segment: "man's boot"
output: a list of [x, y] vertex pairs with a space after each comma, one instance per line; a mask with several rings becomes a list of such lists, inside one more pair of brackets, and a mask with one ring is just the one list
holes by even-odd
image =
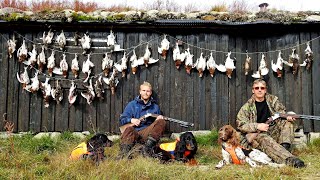
[[281, 147], [282, 145], [287, 151], [291, 152], [291, 144], [287, 143], [281, 143]]
[[157, 141], [152, 137], [150, 135], [145, 143], [143, 153], [144, 156], [154, 157], [155, 153], [154, 155], [154, 150], [157, 143]]
[[286, 159], [286, 164], [290, 166], [292, 166], [296, 168], [300, 168], [305, 167], [305, 165], [303, 161], [296, 157], [290, 157]]
[[120, 144], [120, 151], [116, 159], [118, 160], [122, 159], [126, 157], [126, 158], [131, 159], [130, 155], [129, 154], [129, 153], [132, 148], [134, 144]]

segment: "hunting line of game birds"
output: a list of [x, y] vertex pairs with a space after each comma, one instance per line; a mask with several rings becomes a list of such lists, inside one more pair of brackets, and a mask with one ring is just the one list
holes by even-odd
[[[87, 56], [87, 60], [83, 61], [81, 70], [85, 78], [79, 78], [80, 69], [77, 53], [67, 53], [74, 54], [74, 58], [71, 63], [71, 69], [74, 79], [67, 79], [69, 68], [66, 58], [65, 48], [67, 40], [63, 31], [53, 39], [55, 34], [51, 30], [43, 33], [41, 47], [41, 51], [38, 55], [36, 45], [33, 41], [33, 47], [31, 52], [28, 51], [24, 37], [20, 48], [16, 52], [16, 41], [13, 34], [13, 39], [7, 39], [9, 59], [13, 57], [15, 52], [19, 62], [25, 64], [24, 71], [17, 75], [17, 79], [22, 84], [22, 88], [28, 92], [35, 93], [40, 89], [43, 95], [44, 103], [45, 107], [49, 107], [50, 102], [53, 100], [59, 104], [63, 98], [63, 90], [60, 84], [60, 80], [66, 80], [71, 82], [68, 98], [70, 106], [74, 104], [78, 96], [76, 81], [80, 81], [85, 88], [80, 95], [87, 100], [85, 101], [90, 105], [94, 99], [104, 99], [104, 94], [103, 81], [107, 86], [113, 95], [119, 82], [118, 73], [122, 72], [122, 77], [126, 77], [128, 60], [131, 62], [131, 70], [132, 74], [136, 74], [138, 67], [143, 65], [147, 68], [149, 64], [157, 63], [159, 59], [153, 59], [149, 46], [149, 42], [140, 44], [134, 48], [120, 49], [120, 45], [116, 44], [116, 37], [111, 29], [106, 41], [107, 47], [112, 51], [104, 53], [104, 55], [101, 63], [102, 67], [102, 72], [94, 76], [92, 74], [92, 70], [96, 65], [90, 60], [91, 56], [92, 40], [88, 32], [84, 33], [82, 37], [76, 32], [72, 40], [77, 47], [79, 43], [83, 50], [83, 54]], [[183, 51], [180, 46], [185, 42], [169, 36], [177, 41], [173, 48], [172, 57], [178, 70], [183, 64], [187, 73], [191, 74], [192, 69], [196, 69], [199, 73], [199, 77], [203, 77], [204, 70], [208, 70], [212, 78], [217, 70], [226, 74], [228, 78], [232, 78], [232, 73], [235, 68], [235, 59], [231, 59], [231, 52], [227, 52], [227, 57], [224, 64], [217, 65], [214, 59], [212, 51], [211, 51], [208, 59], [204, 56], [202, 50], [198, 59], [193, 63], [193, 55], [190, 51], [189, 47]], [[299, 55], [294, 47], [288, 61], [282, 58], [280, 50], [276, 62], [271, 61], [271, 67], [277, 77], [282, 78], [283, 66], [286, 65], [292, 68], [292, 73], [297, 74], [299, 66], [305, 66], [309, 70], [311, 67], [313, 59], [313, 54], [308, 41], [305, 51], [305, 58], [302, 64], [299, 63]], [[260, 63], [258, 70], [253, 72], [251, 76], [254, 78], [262, 78], [269, 73], [265, 56], [262, 52]], [[164, 35], [159, 47], [158, 52], [163, 59], [166, 59], [170, 45], [167, 35]], [[248, 52], [243, 66], [246, 77], [252, 71], [251, 64], [251, 58]], [[123, 51], [123, 56], [119, 62], [115, 62], [111, 58], [111, 52]], [[146, 44], [145, 52], [139, 59], [135, 52], [135, 48]], [[57, 44], [59, 50], [52, 49], [50, 57], [46, 58], [45, 51], [54, 44]], [[62, 57], [58, 66], [56, 66], [55, 59], [55, 51], [63, 52]], [[28, 68], [36, 70], [34, 76], [29, 78]], [[45, 82], [40, 82], [38, 75], [43, 74], [46, 78]], [[54, 88], [49, 84], [50, 79], [57, 79]], [[60, 78], [53, 78], [53, 74], [64, 77], [64, 79]], [[160, 36], [150, 41], [159, 40]], [[43, 73], [45, 68], [47, 68], [47, 74]], [[91, 83], [93, 79], [96, 79], [95, 84]], [[125, 51], [130, 49], [134, 49], [127, 53]], [[128, 54], [133, 53], [129, 59]], [[203, 49], [196, 46], [192, 46], [201, 49]]]

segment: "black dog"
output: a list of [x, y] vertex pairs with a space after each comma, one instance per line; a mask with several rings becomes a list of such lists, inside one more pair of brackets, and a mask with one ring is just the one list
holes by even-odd
[[[160, 160], [165, 161], [173, 160], [181, 161], [185, 163], [191, 161], [189, 160], [194, 160], [194, 157], [197, 151], [197, 144], [196, 140], [194, 136], [191, 132], [186, 132], [182, 134], [181, 133], [180, 139], [176, 141], [176, 145], [174, 151], [171, 151], [167, 149], [161, 144], [155, 148], [155, 156], [159, 158]], [[166, 144], [170, 144], [168, 143], [163, 143]]]
[[90, 158], [95, 162], [98, 164], [99, 164], [99, 162], [105, 159], [104, 150], [105, 147], [111, 147], [113, 144], [114, 143], [110, 140], [108, 138], [105, 134], [97, 134], [95, 135], [87, 141], [87, 150], [89, 153], [90, 154], [89, 157]]

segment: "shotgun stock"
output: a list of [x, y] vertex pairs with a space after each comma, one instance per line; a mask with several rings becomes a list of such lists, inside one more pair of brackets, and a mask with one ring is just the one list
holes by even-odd
[[[164, 120], [172, 122], [177, 123], [182, 127], [193, 127], [194, 125], [193, 123], [182, 121], [177, 119], [171, 118], [164, 116], [163, 115], [164, 119]], [[156, 114], [148, 113], [138, 119], [141, 121], [145, 121], [146, 118], [151, 117], [157, 118], [160, 115]], [[127, 127], [131, 127], [136, 126], [132, 123], [128, 123], [124, 125], [119, 127], [121, 134], [122, 134]]]

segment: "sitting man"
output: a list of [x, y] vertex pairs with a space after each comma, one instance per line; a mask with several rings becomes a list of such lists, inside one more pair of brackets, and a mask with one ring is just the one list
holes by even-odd
[[245, 136], [242, 136], [241, 141], [241, 145], [247, 148], [256, 148], [266, 153], [270, 157], [277, 163], [285, 163], [292, 166], [299, 168], [304, 167], [304, 162], [290, 153], [291, 145], [294, 139], [294, 128], [293, 124], [295, 120], [292, 116], [288, 116], [286, 120], [276, 119], [274, 125], [270, 125], [266, 123], [267, 119], [272, 116], [276, 113], [285, 113], [286, 110], [283, 104], [280, 103], [278, 97], [267, 93], [267, 86], [265, 80], [258, 79], [253, 82], [252, 92], [253, 94], [251, 98], [241, 108], [237, 115], [237, 121], [236, 119], [238, 130], [241, 130], [242, 135], [258, 132], [257, 135], [251, 143]]
[[160, 139], [164, 132], [166, 123], [162, 115], [157, 116], [157, 118], [152, 117], [148, 117], [143, 120], [138, 119], [148, 113], [156, 114], [160, 114], [160, 110], [159, 106], [155, 102], [155, 100], [151, 97], [152, 93], [152, 87], [150, 83], [146, 82], [140, 85], [140, 95], [135, 98], [134, 100], [128, 103], [120, 117], [120, 126], [130, 123], [132, 123], [132, 126], [128, 126], [123, 132], [120, 139], [120, 152], [118, 158], [120, 159], [124, 158], [136, 143], [144, 144], [144, 154], [152, 157], [154, 149], [157, 143]]

